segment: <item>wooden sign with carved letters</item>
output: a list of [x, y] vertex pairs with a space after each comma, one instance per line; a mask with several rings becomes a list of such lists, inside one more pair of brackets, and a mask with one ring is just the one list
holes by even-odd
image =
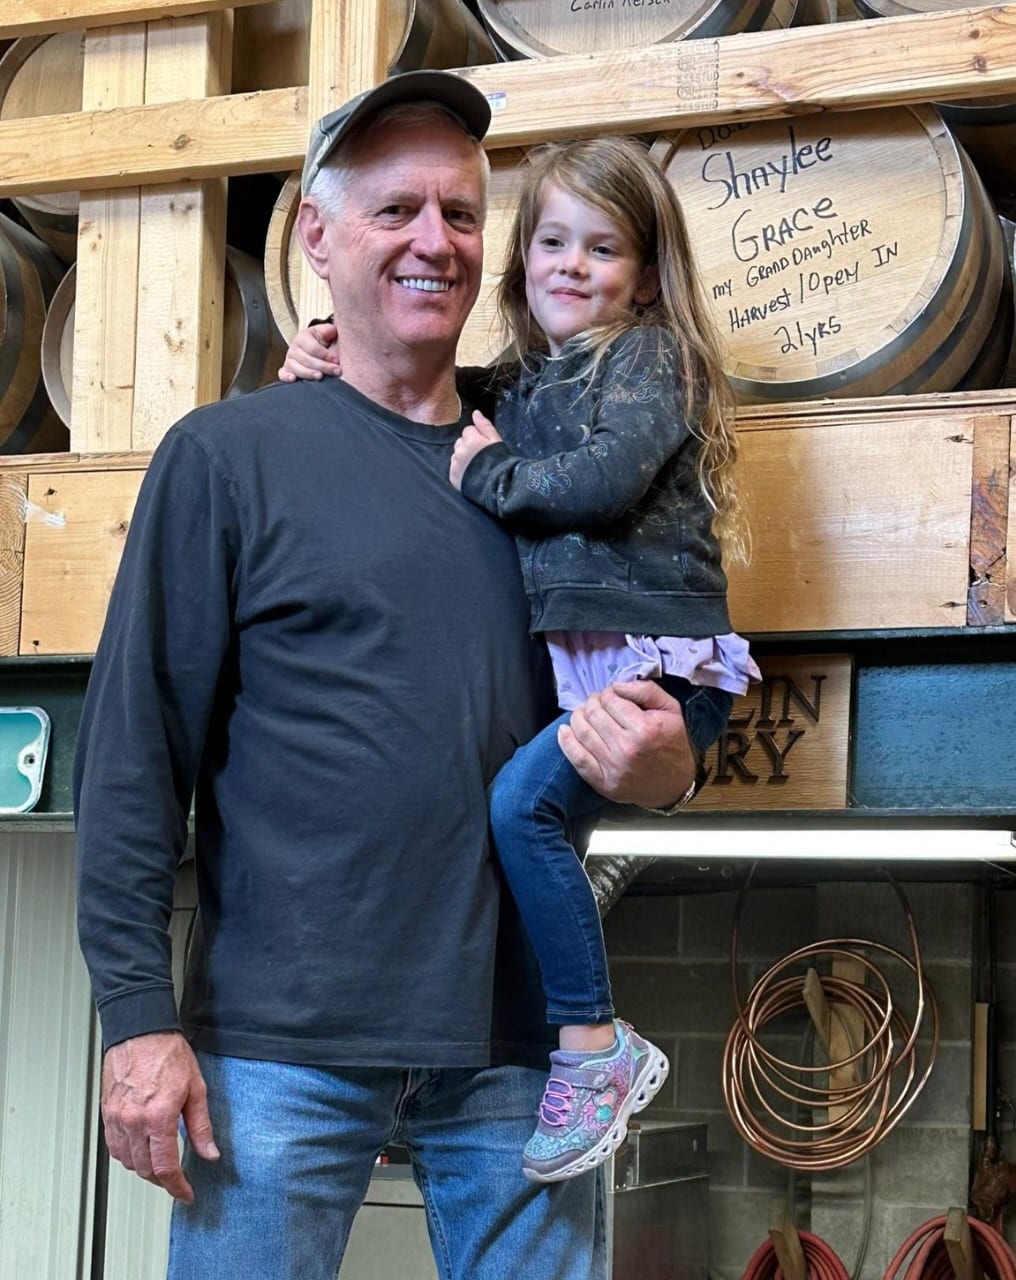
[[758, 660], [764, 678], [743, 697], [736, 698], [726, 734], [705, 754], [709, 778], [690, 807], [695, 810], [826, 809], [847, 807], [851, 692], [853, 661], [850, 655], [785, 656], [766, 656]]

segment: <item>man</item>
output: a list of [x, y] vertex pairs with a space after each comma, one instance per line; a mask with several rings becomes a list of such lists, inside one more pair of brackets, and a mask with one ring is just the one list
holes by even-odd
[[[311, 267], [328, 282], [343, 342], [343, 379], [278, 386], [194, 412], [175, 426], [155, 454], [140, 494], [83, 710], [76, 780], [81, 938], [104, 1030], [103, 1115], [111, 1155], [175, 1197], [169, 1276], [260, 1280], [332, 1280], [379, 1149], [397, 1139], [411, 1150], [441, 1274], [461, 1280], [584, 1280], [604, 1274], [602, 1201], [596, 1176], [541, 1189], [523, 1180], [520, 1157], [540, 1095], [549, 1044], [535, 968], [486, 847], [485, 789], [499, 765], [553, 713], [542, 650], [526, 636], [527, 609], [511, 538], [447, 483], [451, 447], [470, 415], [456, 391], [455, 346], [480, 284], [488, 104], [475, 88], [453, 74], [420, 72], [390, 80], [318, 122], [308, 150], [298, 228]], [[661, 806], [688, 789], [695, 770], [677, 704], [649, 684], [600, 696], [577, 714], [562, 744], [580, 773], [614, 800]], [[179, 1017], [172, 988], [166, 927], [193, 792], [200, 910]], [[188, 1132], [182, 1168], [176, 1147], [179, 1120]]]

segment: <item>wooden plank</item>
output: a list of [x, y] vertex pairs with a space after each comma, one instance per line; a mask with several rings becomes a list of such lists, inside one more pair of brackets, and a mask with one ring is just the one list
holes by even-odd
[[697, 812], [724, 810], [843, 809], [847, 804], [850, 732], [850, 713], [853, 661], [850, 655], [765, 656], [759, 660], [763, 681], [750, 687], [746, 695], [735, 699], [727, 730], [705, 755], [708, 780], [689, 807]]
[[[1016, 92], [1016, 6], [993, 6], [831, 26], [739, 34], [718, 39], [465, 69], [463, 73], [494, 100], [495, 114], [488, 140], [491, 148], [527, 145], [569, 133], [644, 132], [715, 124], [729, 120], [778, 118], [824, 111]], [[301, 165], [309, 120], [306, 89], [297, 88], [143, 107], [0, 122], [0, 196], [221, 175], [293, 169]]]
[[[308, 94], [307, 98], [308, 126], [334, 107], [385, 79], [387, 72], [387, 42], [385, 35], [387, 0], [353, 4], [340, 0], [314, 0], [311, 19]], [[311, 270], [301, 254], [298, 280], [294, 295], [298, 300], [298, 313], [305, 323], [315, 316], [325, 316], [332, 312], [333, 304], [328, 285]]]
[[28, 655], [94, 653], [143, 473], [138, 468], [105, 472], [38, 471], [28, 477], [28, 518], [25, 536], [25, 568], [19, 653]]
[[107, 453], [56, 452], [35, 454], [28, 456], [0, 456], [0, 484], [11, 474], [26, 471], [30, 474], [71, 471], [82, 472], [145, 469], [150, 461], [151, 453], [126, 451]]
[[1005, 620], [1006, 570], [1007, 564], [1006, 545], [1010, 487], [1010, 419], [1001, 416], [976, 418], [973, 423], [972, 491], [970, 545], [970, 585], [968, 594], [967, 623], [972, 626], [1001, 625]]
[[990, 92], [1011, 92], [1016, 71], [1016, 7], [981, 7], [862, 23], [746, 33], [644, 48], [471, 68], [462, 72], [490, 95], [496, 95], [490, 146], [526, 145], [560, 136], [618, 131], [651, 132], [742, 119], [771, 119], [817, 111], [945, 100], [988, 93], [988, 79], [1001, 86]]
[[819, 975], [814, 968], [808, 967], [802, 986], [802, 994], [822, 1050], [828, 1054], [831, 1013]]
[[956, 1280], [984, 1280], [984, 1275], [971, 1233], [966, 1211], [959, 1207], [952, 1207], [948, 1211], [943, 1232], [943, 1239]]
[[266, 0], [140, 0], [85, 0], [84, 4], [69, 0], [17, 0], [17, 12], [4, 14], [0, 19], [0, 39], [10, 39], [62, 30], [101, 27], [108, 25], [132, 24], [164, 17], [177, 17], [266, 3]]
[[0, 657], [17, 655], [21, 613], [24, 562], [25, 525], [28, 514], [27, 499], [28, 475], [22, 466], [13, 466], [0, 477]]
[[1010, 419], [1010, 447], [1008, 493], [1005, 533], [1006, 559], [1004, 621], [1007, 623], [1016, 621], [1016, 416]]
[[[293, 169], [301, 166], [307, 137], [306, 87], [299, 87], [163, 104], [71, 113], [0, 122], [0, 155], [4, 156], [0, 179], [0, 197], [44, 191], [153, 184], [205, 177]], [[58, 149], [47, 158], [41, 150], [52, 145]]]
[[738, 468], [745, 512], [754, 542], [751, 565], [729, 565], [731, 612], [736, 630], [748, 633], [960, 626], [965, 625], [969, 567], [972, 418], [930, 414], [900, 419], [887, 412], [879, 421], [827, 420], [809, 426], [792, 422], [741, 435]]
[[[131, 187], [83, 194], [80, 200], [74, 319], [74, 344], [71, 415], [71, 446], [82, 451], [130, 448], [134, 401], [134, 373], [137, 327], [137, 288], [140, 222], [139, 189]], [[146, 29], [143, 23], [89, 31], [84, 41], [83, 107], [99, 109], [144, 102]]]
[[768, 1231], [771, 1243], [778, 1260], [783, 1280], [807, 1280], [808, 1269], [799, 1236], [786, 1206], [781, 1206], [773, 1212]]
[[987, 1132], [989, 1125], [987, 1091], [989, 1052], [989, 1015], [990, 1005], [986, 1002], [975, 1002], [974, 1007], [971, 1060], [972, 1064], [971, 1099], [971, 1128], [977, 1132]]
[[[226, 180], [221, 178], [142, 189], [138, 287], [138, 341], [135, 359], [134, 416], [131, 443], [137, 449], [153, 448], [173, 423], [196, 406], [217, 400], [221, 394], [222, 328], [225, 249]], [[196, 98], [219, 94], [228, 86], [231, 72], [232, 14], [217, 13], [209, 16], [167, 20], [149, 24], [145, 79], [145, 104], [164, 102], [184, 91]]]
[[[857, 1062], [846, 1062], [863, 1044], [863, 1019], [857, 1010], [840, 1002], [829, 1002], [822, 980], [815, 969], [808, 968], [803, 984], [804, 1001], [814, 1024], [825, 1062], [830, 1064], [828, 1090], [852, 1089], [859, 1083], [860, 1075]], [[832, 963], [832, 978], [864, 985], [866, 971], [863, 962], [837, 956]], [[832, 1122], [840, 1120], [851, 1111], [853, 1104], [835, 1103], [827, 1108], [827, 1119]]]
[[[845, 1062], [864, 1045], [864, 1019], [859, 1009], [834, 999], [829, 1003], [830, 1015], [828, 1050], [830, 1064], [842, 1063], [842, 1066], [831, 1066], [829, 1077], [829, 1090], [849, 1090], [857, 1084], [861, 1074], [856, 1063]], [[863, 961], [845, 956], [834, 956], [832, 963], [832, 979], [864, 987], [867, 971]], [[834, 1103], [828, 1109], [828, 1118], [832, 1121], [839, 1121], [850, 1111], [852, 1105]]]
[[782, 404], [744, 406], [738, 410], [738, 430], [763, 430], [773, 423], [782, 426], [785, 420], [792, 419], [819, 422], [833, 415], [840, 419], [846, 417], [873, 416], [887, 410], [896, 415], [952, 412], [968, 414], [980, 409], [1010, 413], [1016, 393], [1012, 388], [992, 389], [868, 397], [845, 400], [828, 399], [812, 401], [786, 402]]

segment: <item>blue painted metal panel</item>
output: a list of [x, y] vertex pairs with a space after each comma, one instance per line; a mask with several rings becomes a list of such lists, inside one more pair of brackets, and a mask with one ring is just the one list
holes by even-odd
[[[856, 708], [854, 718], [852, 805], [890, 809], [944, 809], [956, 811], [1003, 807], [1016, 812], [1016, 661], [954, 662], [858, 666], [856, 673]], [[1016, 635], [1011, 648], [1016, 658]]]

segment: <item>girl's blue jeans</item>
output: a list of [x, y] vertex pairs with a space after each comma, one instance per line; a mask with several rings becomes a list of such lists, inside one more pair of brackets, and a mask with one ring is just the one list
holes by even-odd
[[531, 1133], [546, 1074], [522, 1067], [471, 1069], [326, 1068], [242, 1059], [199, 1053], [220, 1161], [204, 1162], [186, 1144], [183, 1164], [196, 1194], [193, 1206], [174, 1203], [168, 1280], [335, 1280], [354, 1214], [362, 1201], [379, 1151], [392, 1140], [404, 1144], [411, 1154], [415, 1179], [422, 1193], [438, 1275], [444, 1280], [606, 1280], [605, 1207], [601, 1170], [542, 1188], [524, 1179], [520, 1154]]
[[[594, 893], [568, 834], [577, 823], [588, 827], [609, 803], [580, 778], [557, 744], [557, 729], [571, 718], [567, 712], [518, 750], [496, 776], [490, 792], [490, 823], [498, 857], [540, 965], [550, 1024], [579, 1025], [609, 1022], [614, 1015], [601, 922]], [[729, 717], [732, 695], [711, 687], [695, 686], [680, 678], [665, 676], [658, 683], [682, 704], [688, 736], [700, 753], [720, 737]]]

